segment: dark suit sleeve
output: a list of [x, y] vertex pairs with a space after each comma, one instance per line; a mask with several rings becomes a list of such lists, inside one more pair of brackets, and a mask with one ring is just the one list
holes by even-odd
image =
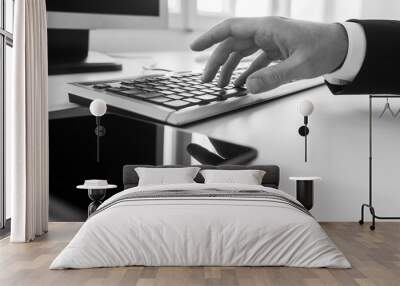
[[363, 27], [366, 37], [366, 55], [362, 66], [359, 72], [353, 81], [346, 85], [333, 85], [325, 82], [333, 94], [381, 94], [385, 93], [394, 94], [400, 94], [400, 21], [382, 20], [349, 20], [359, 24]]

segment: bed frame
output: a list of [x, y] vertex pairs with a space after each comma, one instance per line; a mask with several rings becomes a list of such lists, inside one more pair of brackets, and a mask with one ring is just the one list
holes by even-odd
[[[279, 185], [279, 181], [280, 173], [279, 167], [275, 165], [257, 165], [251, 166], [229, 165], [214, 166], [210, 165], [193, 165], [202, 169], [208, 169], [231, 170], [264, 170], [266, 173], [262, 180], [262, 185], [266, 187], [270, 187], [278, 189]], [[123, 168], [123, 179], [124, 189], [135, 187], [138, 185], [139, 178], [134, 168], [141, 167], [154, 167], [161, 168], [184, 167], [188, 167], [183, 165], [164, 165], [160, 166], [142, 165], [125, 165]], [[195, 181], [199, 183], [203, 183], [204, 179], [200, 173], [195, 177]]]

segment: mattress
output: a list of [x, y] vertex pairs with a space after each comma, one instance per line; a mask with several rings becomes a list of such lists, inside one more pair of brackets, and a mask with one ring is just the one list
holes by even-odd
[[230, 184], [194, 184], [187, 184], [134, 187], [119, 193], [106, 200], [84, 224], [75, 236], [50, 265], [50, 269], [110, 267], [141, 265], [148, 266], [277, 266], [351, 268], [350, 263], [332, 241], [314, 218], [295, 198], [280, 190], [261, 186]]

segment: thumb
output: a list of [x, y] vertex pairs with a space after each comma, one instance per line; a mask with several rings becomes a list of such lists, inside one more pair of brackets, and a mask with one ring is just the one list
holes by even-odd
[[275, 65], [269, 66], [259, 70], [255, 72], [248, 77], [246, 82], [246, 86], [250, 93], [258, 93], [270, 90], [275, 88], [283, 84], [294, 80], [299, 79], [304, 77], [300, 68], [300, 66], [294, 58], [295, 57], [289, 57], [289, 58]]

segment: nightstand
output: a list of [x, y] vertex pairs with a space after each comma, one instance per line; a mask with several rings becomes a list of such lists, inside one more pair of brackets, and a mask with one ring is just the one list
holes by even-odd
[[321, 179], [320, 177], [289, 177], [290, 180], [292, 180], [296, 181], [296, 197], [298, 201], [302, 203], [304, 207], [308, 210], [311, 210], [313, 206], [314, 198], [314, 181], [318, 180], [322, 180]]
[[85, 183], [84, 185], [80, 185], [75, 188], [80, 189], [86, 189], [88, 192], [88, 197], [93, 201], [89, 204], [88, 209], [88, 217], [94, 212], [96, 211], [98, 207], [102, 204], [104, 197], [105, 199], [106, 191], [109, 189], [113, 189], [118, 187], [115, 185], [111, 185], [109, 184], [101, 186], [89, 185]]

